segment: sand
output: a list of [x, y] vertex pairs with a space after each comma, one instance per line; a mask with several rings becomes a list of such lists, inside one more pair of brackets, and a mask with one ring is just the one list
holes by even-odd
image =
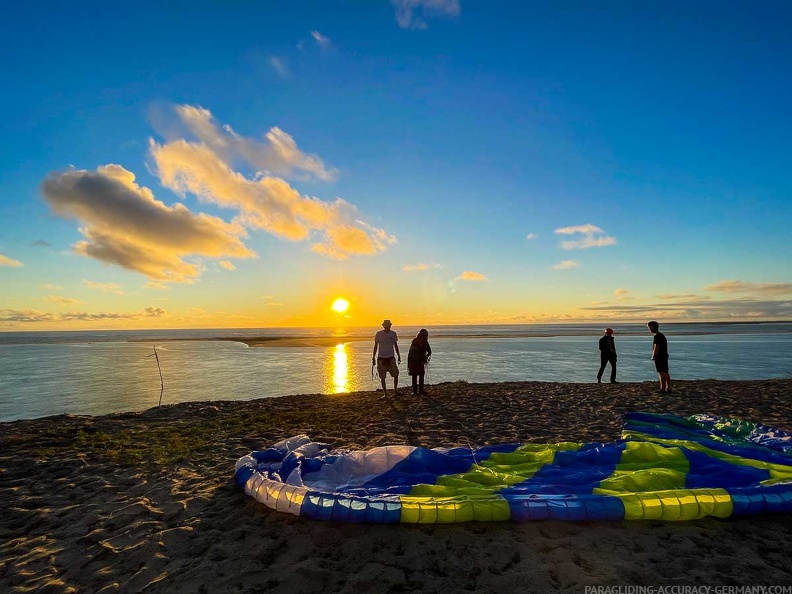
[[668, 412], [685, 415], [702, 412], [739, 417], [792, 430], [792, 379], [744, 382], [695, 381], [675, 382], [673, 394], [655, 394], [655, 383], [611, 384], [508, 383], [488, 384], [447, 383], [431, 387], [430, 396], [419, 401], [405, 393], [394, 403], [383, 403], [377, 391], [338, 395], [306, 395], [241, 402], [195, 402], [102, 417], [61, 416], [0, 424], [0, 592], [443, 592], [584, 592], [587, 585], [779, 585], [792, 583], [792, 516], [780, 515], [670, 523], [656, 521], [487, 523], [444, 525], [350, 525], [313, 521], [271, 511], [234, 487], [233, 464], [240, 456], [300, 432], [338, 447], [361, 448], [404, 443], [423, 446], [480, 445], [512, 441], [609, 441], [619, 437], [623, 411]]

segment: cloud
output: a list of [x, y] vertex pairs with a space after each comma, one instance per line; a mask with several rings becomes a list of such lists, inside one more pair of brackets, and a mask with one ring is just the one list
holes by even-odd
[[83, 279], [83, 282], [88, 288], [108, 293], [112, 293], [118, 295], [124, 296], [125, 294], [119, 285], [115, 283], [100, 283], [87, 280]]
[[533, 240], [539, 237], [538, 236], [538, 235], [534, 233], [528, 233], [525, 238], [527, 240]]
[[605, 317], [619, 316], [624, 319], [638, 319], [645, 320], [656, 318], [662, 320], [681, 320], [700, 319], [735, 320], [761, 318], [770, 319], [788, 319], [792, 313], [792, 301], [774, 300], [735, 299], [720, 301], [705, 299], [679, 302], [632, 305], [614, 305], [579, 308], [582, 310], [600, 313]]
[[458, 276], [453, 280], [468, 281], [473, 281], [477, 282], [486, 281], [489, 279], [485, 275], [478, 272], [472, 271], [464, 271]]
[[603, 230], [591, 224], [567, 227], [555, 229], [555, 234], [564, 235], [583, 235], [578, 239], [562, 242], [561, 246], [565, 249], [586, 249], [594, 247], [602, 247], [617, 244], [616, 238], [607, 236]]
[[42, 298], [42, 300], [63, 305], [70, 305], [75, 304], [80, 302], [76, 299], [54, 295], [49, 295]]
[[704, 287], [704, 291], [733, 293], [742, 292], [765, 296], [792, 294], [792, 283], [776, 283], [756, 284], [749, 282], [734, 280], [725, 280], [717, 283], [708, 285]]
[[622, 288], [617, 288], [614, 292], [614, 296], [618, 299], [622, 300], [627, 299], [631, 299], [633, 298], [629, 296], [630, 291], [626, 289]]
[[81, 224], [80, 232], [86, 239], [71, 246], [76, 253], [141, 273], [152, 279], [170, 282], [193, 282], [200, 274], [199, 264], [186, 261], [185, 257], [200, 255], [216, 258], [225, 257], [250, 258], [256, 255], [242, 243], [240, 237], [247, 235], [245, 230], [239, 223], [226, 223], [220, 218], [203, 214], [194, 214], [181, 204], [170, 207], [155, 199], [150, 189], [136, 185], [134, 174], [118, 165], [107, 165], [94, 172], [75, 170], [51, 173], [42, 184], [43, 194], [55, 214], [63, 218], [76, 219]]
[[53, 245], [49, 242], [44, 240], [36, 240], [31, 243], [32, 246], [39, 247], [51, 248], [52, 246]]
[[199, 199], [241, 211], [238, 222], [248, 227], [264, 230], [278, 237], [293, 241], [312, 240], [318, 233], [321, 239], [311, 245], [312, 251], [341, 260], [353, 254], [375, 254], [396, 243], [396, 238], [360, 220], [356, 207], [340, 198], [331, 203], [301, 195], [283, 179], [267, 176], [252, 181], [234, 171], [207, 145], [178, 140], [161, 146], [152, 140], [150, 151], [162, 184], [181, 195], [188, 193], [196, 195]]
[[449, 17], [457, 17], [460, 13], [460, 7], [459, 0], [391, 0], [392, 5], [396, 8], [396, 18], [398, 23], [401, 28], [410, 29], [426, 29], [428, 26], [424, 17], [434, 16]]
[[261, 171], [269, 172], [275, 175], [287, 177], [294, 174], [314, 177], [327, 182], [336, 180], [337, 171], [326, 167], [321, 158], [315, 155], [305, 153], [299, 149], [292, 136], [277, 127], [271, 128], [265, 135], [266, 142], [262, 142], [239, 135], [229, 125], [219, 126], [210, 111], [199, 106], [179, 105], [175, 109], [180, 120], [194, 136], [224, 161], [232, 164], [239, 159]]
[[420, 263], [412, 265], [408, 264], [402, 266], [402, 270], [407, 273], [418, 272], [423, 272], [432, 269], [436, 269], [443, 268], [443, 265], [439, 264], [430, 264]]
[[662, 294], [655, 296], [659, 299], [664, 300], [675, 300], [686, 299], [691, 300], [712, 299], [708, 296], [701, 296], [691, 293], [690, 293], [676, 295], [674, 294]]
[[236, 270], [236, 266], [231, 262], [230, 261], [222, 260], [223, 261], [219, 261], [219, 265], [224, 269], [230, 271]]
[[59, 291], [63, 290], [63, 287], [58, 285], [50, 284], [43, 284], [42, 287], [46, 289], [55, 291]]
[[326, 51], [332, 49], [333, 45], [331, 40], [327, 37], [322, 34], [318, 31], [311, 31], [311, 36], [317, 44], [321, 49], [322, 51]]
[[269, 63], [281, 78], [287, 79], [290, 78], [291, 74], [288, 68], [284, 59], [279, 57], [273, 56], [269, 56]]
[[552, 269], [557, 270], [566, 270], [576, 268], [580, 265], [576, 260], [564, 260], [559, 263], [552, 266]]
[[0, 266], [15, 267], [23, 267], [24, 265], [23, 263], [17, 260], [8, 257], [4, 255], [0, 254]]
[[0, 322], [19, 322], [30, 323], [53, 322], [86, 321], [119, 320], [132, 320], [150, 317], [160, 317], [166, 315], [165, 311], [160, 308], [146, 307], [143, 311], [137, 312], [116, 313], [112, 312], [99, 312], [95, 313], [85, 312], [69, 312], [61, 314], [53, 314], [30, 310], [16, 310], [8, 309], [0, 310]]

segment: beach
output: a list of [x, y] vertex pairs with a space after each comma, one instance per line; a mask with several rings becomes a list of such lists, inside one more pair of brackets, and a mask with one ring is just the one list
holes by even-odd
[[293, 435], [304, 434], [338, 448], [365, 449], [383, 445], [476, 446], [510, 442], [611, 441], [620, 437], [622, 413], [639, 411], [685, 415], [704, 413], [741, 418], [792, 431], [792, 378], [754, 381], [679, 381], [671, 394], [656, 394], [656, 382], [609, 384], [514, 382], [487, 384], [452, 382], [427, 387], [429, 396], [418, 399], [402, 388], [398, 398], [382, 401], [381, 392], [299, 395], [238, 402], [222, 401], [188, 402], [141, 411], [93, 417], [62, 415], [0, 424], [0, 592], [462, 592], [580, 592], [592, 585], [779, 585], [792, 583], [792, 515], [774, 515], [668, 523], [660, 521], [483, 523], [440, 525], [360, 525], [313, 521], [270, 510], [242, 493], [233, 482], [234, 464], [239, 457]]

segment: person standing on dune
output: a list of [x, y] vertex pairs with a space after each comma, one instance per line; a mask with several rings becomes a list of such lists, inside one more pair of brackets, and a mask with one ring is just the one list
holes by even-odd
[[393, 379], [393, 393], [397, 396], [397, 391], [399, 371], [398, 365], [401, 361], [397, 333], [391, 330], [392, 322], [387, 319], [382, 322], [383, 329], [377, 332], [375, 336], [372, 357], [372, 365], [376, 365], [378, 374], [380, 378], [383, 391], [383, 398], [387, 396], [386, 379], [386, 374], [390, 373]]
[[599, 341], [599, 348], [601, 356], [601, 364], [597, 376], [597, 383], [600, 383], [606, 366], [609, 362], [611, 366], [610, 383], [618, 383], [616, 380], [616, 371], [617, 357], [612, 328], [605, 328], [605, 334]]
[[432, 353], [428, 340], [428, 331], [422, 328], [412, 342], [408, 354], [408, 370], [411, 377], [412, 375], [412, 395], [426, 395], [424, 388], [424, 383], [426, 370], [426, 366]]
[[657, 392], [666, 393], [671, 393], [669, 365], [669, 356], [667, 339], [663, 333], [659, 332], [659, 323], [656, 321], [650, 321], [647, 325], [650, 331], [654, 336], [651, 358], [655, 363], [656, 370], [659, 376], [660, 388]]

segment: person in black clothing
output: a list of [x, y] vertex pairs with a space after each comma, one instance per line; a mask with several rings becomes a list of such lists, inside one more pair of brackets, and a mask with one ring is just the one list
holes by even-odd
[[409, 373], [412, 377], [412, 392], [414, 396], [420, 392], [421, 395], [426, 395], [424, 389], [424, 381], [427, 362], [432, 353], [431, 348], [428, 342], [428, 331], [422, 328], [412, 342], [408, 354], [408, 369]]
[[618, 383], [616, 380], [616, 369], [617, 357], [612, 328], [606, 328], [604, 336], [599, 341], [599, 348], [601, 356], [601, 364], [597, 376], [597, 383], [600, 383], [606, 366], [610, 362], [611, 368], [610, 383]]
[[660, 387], [659, 392], [668, 393], [672, 391], [670, 383], [668, 343], [664, 334], [659, 331], [659, 323], [656, 321], [650, 321], [647, 325], [650, 331], [654, 335], [651, 359], [655, 361], [655, 366], [659, 377]]

